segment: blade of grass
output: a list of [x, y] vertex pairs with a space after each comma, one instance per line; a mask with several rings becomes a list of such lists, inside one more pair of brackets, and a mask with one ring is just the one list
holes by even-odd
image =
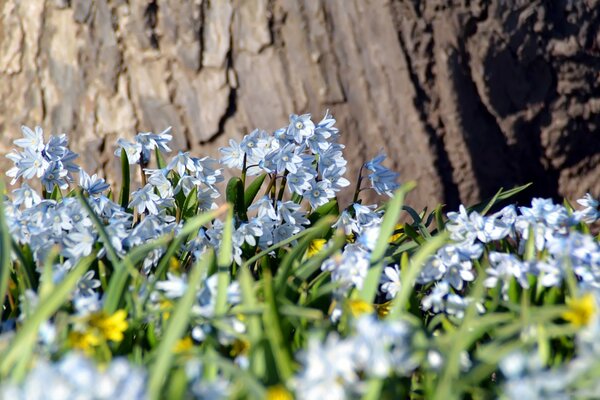
[[4, 183], [0, 180], [0, 317], [2, 314], [4, 301], [8, 288], [9, 276], [12, 271], [12, 265], [10, 256], [11, 254], [11, 237], [6, 222], [4, 207]]
[[148, 391], [151, 400], [155, 400], [161, 398], [163, 386], [172, 364], [174, 355], [173, 348], [177, 341], [183, 334], [189, 321], [190, 311], [196, 297], [197, 290], [208, 267], [213, 262], [214, 252], [210, 251], [204, 255], [194, 267], [189, 275], [188, 284], [186, 291], [174, 308], [173, 314], [169, 320], [165, 331], [157, 350], [157, 355], [151, 367], [150, 372]]
[[263, 315], [263, 322], [266, 329], [265, 334], [269, 342], [275, 362], [275, 366], [280, 379], [284, 382], [288, 380], [292, 375], [292, 359], [288, 348], [285, 343], [279, 314], [274, 292], [273, 283], [270, 270], [266, 267], [263, 271], [263, 285], [265, 300], [267, 306]]
[[123, 209], [127, 209], [129, 204], [130, 182], [130, 170], [129, 161], [125, 149], [121, 149], [121, 159], [122, 181], [122, 186], [119, 199], [119, 203]]
[[401, 270], [401, 287], [399, 292], [392, 302], [392, 306], [390, 311], [389, 318], [396, 318], [405, 310], [410, 298], [416, 280], [424, 264], [430, 256], [446, 243], [448, 236], [445, 232], [434, 237], [423, 244], [410, 260], [409, 267]]
[[230, 269], [232, 261], [233, 243], [232, 244], [233, 226], [233, 208], [230, 208], [227, 214], [223, 230], [222, 240], [219, 247], [217, 264], [218, 268], [217, 273], [217, 294], [215, 306], [215, 315], [220, 315], [226, 312], [227, 306], [227, 295], [230, 279]]
[[292, 251], [285, 256], [280, 264], [275, 277], [275, 287], [278, 293], [282, 293], [286, 282], [292, 271], [292, 268], [294, 261], [300, 260], [302, 256], [312, 241], [318, 238], [323, 238], [331, 228], [331, 226], [335, 221], [336, 217], [329, 215], [325, 215], [316, 223], [314, 227], [310, 228], [310, 232], [294, 247]]
[[252, 181], [246, 189], [244, 193], [244, 201], [246, 209], [251, 205], [259, 191], [266, 178], [267, 174], [263, 173]]
[[368, 271], [362, 288], [359, 294], [359, 298], [365, 302], [372, 303], [375, 298], [382, 273], [384, 265], [384, 256], [389, 245], [389, 239], [392, 235], [399, 219], [403, 206], [404, 199], [407, 193], [415, 187], [414, 182], [409, 182], [397, 190], [391, 200], [387, 205], [385, 215], [380, 230], [379, 237], [371, 255], [371, 266]]
[[[262, 329], [259, 315], [246, 316], [248, 320], [247, 324], [250, 343], [250, 367], [253, 373], [259, 378], [263, 378], [266, 372], [266, 366], [265, 361], [264, 348], [258, 346], [262, 338]], [[238, 280], [241, 288], [243, 305], [249, 308], [255, 308], [258, 304], [253, 288], [254, 284], [253, 278], [248, 268], [240, 268], [238, 275]]]
[[263, 251], [260, 252], [243, 263], [243, 268], [247, 268], [251, 266], [255, 262], [259, 260], [273, 251], [276, 250], [293, 242], [312, 232], [314, 228], [310, 228], [302, 231], [286, 239], [274, 244]]

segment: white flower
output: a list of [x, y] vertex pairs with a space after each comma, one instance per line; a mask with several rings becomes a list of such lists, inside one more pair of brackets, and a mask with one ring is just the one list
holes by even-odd
[[381, 291], [386, 294], [387, 299], [394, 299], [401, 288], [400, 272], [397, 264], [393, 266], [387, 266], [384, 270], [383, 282], [381, 286]]

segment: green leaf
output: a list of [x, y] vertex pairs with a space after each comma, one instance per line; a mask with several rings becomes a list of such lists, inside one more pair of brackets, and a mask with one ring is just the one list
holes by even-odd
[[4, 207], [4, 185], [2, 181], [0, 181], [0, 315], [1, 317], [5, 297], [8, 289], [9, 276], [12, 271], [12, 265], [10, 256], [11, 254], [11, 237], [6, 223]]
[[401, 213], [406, 193], [414, 188], [414, 184], [408, 183], [399, 188], [396, 192], [393, 197], [387, 205], [385, 214], [381, 226], [378, 240], [371, 256], [371, 266], [364, 281], [362, 289], [359, 294], [359, 298], [364, 301], [370, 303], [374, 301], [381, 276], [384, 266], [384, 256], [389, 245], [389, 239], [393, 234]]
[[313, 227], [302, 231], [284, 240], [278, 242], [272, 245], [249, 259], [243, 263], [243, 268], [248, 268], [255, 262], [259, 260], [263, 257], [274, 251], [291, 243], [312, 232]]
[[122, 180], [122, 186], [119, 199], [119, 202], [122, 208], [127, 209], [129, 204], [130, 182], [130, 170], [129, 161], [125, 149], [121, 149], [121, 158]]
[[267, 174], [263, 173], [252, 181], [248, 187], [245, 191], [244, 196], [244, 201], [246, 209], [251, 205], [259, 191], [263, 183], [267, 176]]
[[322, 218], [327, 215], [334, 215], [339, 216], [339, 209], [337, 199], [332, 199], [327, 203], [317, 208], [310, 214], [308, 218], [313, 225]]
[[[253, 373], [260, 378], [264, 378], [266, 371], [266, 367], [264, 349], [260, 344], [263, 331], [259, 315], [248, 315], [247, 320], [248, 333], [250, 344], [250, 351], [249, 355], [250, 367]], [[258, 303], [254, 293], [254, 280], [248, 268], [243, 267], [239, 270], [238, 279], [242, 295], [242, 302], [244, 306], [251, 309], [256, 307]]]
[[194, 187], [190, 192], [186, 198], [183, 204], [182, 209], [181, 216], [184, 221], [194, 216], [198, 207], [197, 188], [198, 187]]
[[166, 166], [167, 165], [158, 147], [156, 147], [155, 150], [155, 154], [157, 162], [157, 165], [158, 169], [164, 169]]
[[278, 306], [274, 293], [272, 277], [269, 268], [263, 269], [263, 285], [265, 300], [267, 306], [263, 315], [263, 322], [265, 327], [269, 327], [265, 331], [275, 361], [275, 365], [279, 378], [285, 382], [291, 377], [293, 372], [291, 355], [284, 339]]
[[291, 274], [294, 261], [299, 261], [312, 241], [319, 238], [324, 238], [330, 230], [332, 225], [335, 221], [335, 217], [330, 215], [326, 215], [314, 226], [305, 231], [309, 231], [305, 237], [295, 246], [293, 248], [291, 252], [286, 255], [278, 267], [275, 279], [275, 286], [278, 293], [282, 293], [288, 278]]
[[156, 357], [151, 367], [150, 372], [148, 392], [152, 400], [161, 398], [162, 393], [162, 389], [172, 365], [174, 355], [172, 350], [176, 343], [183, 335], [189, 322], [191, 308], [196, 298], [196, 294], [210, 263], [212, 263], [214, 258], [214, 253], [212, 250], [207, 252], [193, 268], [189, 276], [187, 289], [174, 308], [173, 315], [169, 318], [167, 326], [158, 348]]
[[244, 199], [244, 189], [243, 184], [241, 179], [237, 177], [232, 177], [229, 181], [227, 185], [226, 192], [226, 200], [233, 205], [235, 214], [239, 220], [244, 221], [248, 220], [246, 213], [246, 209]]
[[507, 191], [500, 189], [493, 197], [482, 202], [472, 207], [467, 208], [470, 211], [478, 211], [481, 215], [485, 215], [494, 205], [501, 201], [509, 198], [523, 191], [533, 184], [529, 183], [524, 185], [516, 187]]
[[441, 247], [448, 241], [448, 234], [445, 232], [426, 241], [412, 257], [409, 262], [408, 268], [402, 268], [401, 273], [401, 287], [399, 292], [392, 302], [392, 307], [390, 311], [389, 318], [396, 318], [405, 310], [410, 298], [416, 280], [425, 262]]
[[62, 198], [62, 194], [60, 188], [57, 186], [59, 185], [55, 185], [52, 192], [50, 196], [50, 199], [57, 201], [61, 200]]
[[217, 263], [218, 267], [217, 276], [217, 293], [215, 305], [215, 315], [219, 316], [225, 313], [227, 306], [227, 295], [230, 279], [230, 269], [232, 261], [233, 245], [233, 241], [232, 237], [233, 233], [233, 210], [229, 208], [223, 229], [223, 233], [218, 252], [218, 258]]

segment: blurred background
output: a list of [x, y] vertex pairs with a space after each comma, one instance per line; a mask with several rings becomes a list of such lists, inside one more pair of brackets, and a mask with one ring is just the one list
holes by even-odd
[[[545, 1], [393, 0], [127, 0], [0, 0], [0, 154], [5, 155], [20, 132], [20, 125], [41, 125], [47, 133], [69, 133], [71, 148], [81, 154], [80, 161], [90, 173], [101, 170], [111, 180], [118, 180], [118, 163], [113, 154], [117, 137], [131, 138], [139, 131], [160, 131], [173, 125], [174, 149], [190, 149], [195, 156], [218, 156], [217, 148], [257, 128], [272, 130], [287, 125], [289, 113], [311, 113], [317, 122], [328, 108], [338, 120], [350, 166], [347, 176], [353, 182], [360, 165], [383, 149], [390, 158], [388, 165], [401, 173], [401, 181], [415, 180], [419, 185], [408, 202], [417, 207], [445, 203], [452, 209], [462, 202], [472, 204], [493, 194], [499, 188], [534, 182], [524, 196], [565, 197], [574, 200], [588, 191], [600, 196], [600, 0]], [[2, 156], [0, 168], [5, 173], [10, 162]]]

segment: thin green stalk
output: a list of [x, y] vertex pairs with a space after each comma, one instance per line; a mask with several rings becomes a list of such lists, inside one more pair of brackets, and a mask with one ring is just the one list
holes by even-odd
[[162, 397], [162, 389], [172, 365], [174, 356], [173, 349], [176, 343], [184, 333], [189, 321], [190, 313], [191, 308], [195, 300], [197, 292], [202, 280], [214, 258], [214, 252], [208, 251], [194, 267], [189, 275], [188, 286], [184, 294], [177, 303], [174, 309], [173, 315], [169, 319], [166, 329], [158, 347], [156, 357], [151, 367], [150, 372], [148, 391], [151, 400], [156, 400]]

